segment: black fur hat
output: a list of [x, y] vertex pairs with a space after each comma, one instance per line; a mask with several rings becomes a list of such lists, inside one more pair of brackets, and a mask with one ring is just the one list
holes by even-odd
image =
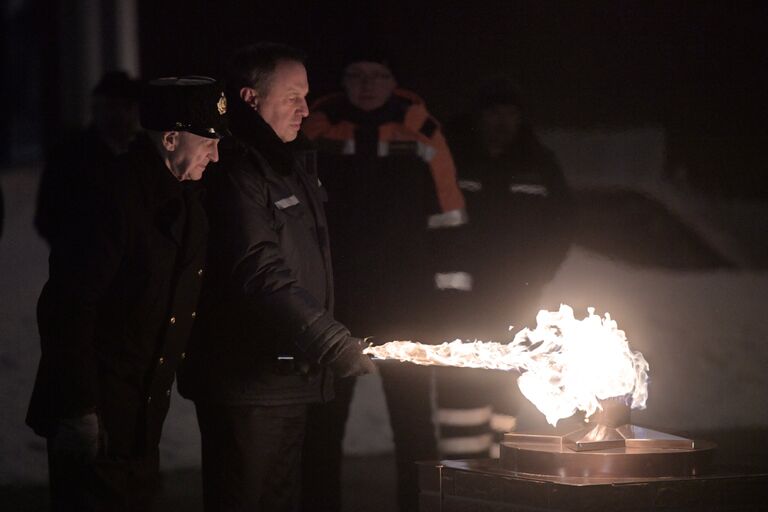
[[150, 81], [144, 88], [140, 103], [140, 118], [142, 127], [149, 130], [164, 131], [185, 131], [209, 138], [220, 138], [228, 134], [227, 109], [227, 101], [221, 84], [212, 78], [199, 76], [187, 76], [183, 77], [162, 78]]

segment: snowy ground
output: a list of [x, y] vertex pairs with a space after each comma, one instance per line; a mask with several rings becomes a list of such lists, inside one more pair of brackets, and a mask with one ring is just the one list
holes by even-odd
[[[667, 430], [694, 430], [768, 426], [768, 376], [764, 370], [768, 364], [768, 272], [728, 270], [673, 271], [650, 267], [634, 267], [575, 246], [544, 293], [545, 302], [555, 307], [561, 302], [570, 304], [583, 316], [586, 306], [595, 306], [600, 314], [608, 310], [626, 332], [634, 347], [642, 351], [652, 367], [648, 410], [635, 414], [634, 422]], [[45, 445], [23, 423], [39, 353], [35, 316], [36, 299], [47, 275], [47, 248], [35, 235], [31, 225], [38, 174], [35, 169], [9, 171], [0, 177], [6, 201], [5, 229], [0, 244], [0, 414], [0, 484], [46, 480]], [[344, 449], [350, 454], [382, 453], [391, 449], [391, 434], [377, 376], [359, 379]], [[162, 464], [166, 469], [196, 467], [199, 463], [199, 443], [192, 405], [176, 395], [165, 429], [162, 445]]]
[[43, 241], [36, 236], [32, 224], [38, 175], [25, 169], [0, 175], [5, 201], [5, 223], [0, 245], [0, 411], [0, 483], [22, 480], [40, 480], [46, 477], [45, 448], [43, 440], [35, 436], [24, 424], [27, 403], [32, 389], [39, 352], [35, 311], [37, 297], [47, 277], [47, 249]]

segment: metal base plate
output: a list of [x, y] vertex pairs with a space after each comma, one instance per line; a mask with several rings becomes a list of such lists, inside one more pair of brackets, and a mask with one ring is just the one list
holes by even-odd
[[507, 433], [501, 445], [500, 466], [508, 470], [528, 474], [567, 477], [682, 477], [703, 474], [711, 461], [716, 445], [706, 441], [696, 441], [629, 424], [613, 427], [598, 424], [570, 432], [549, 434], [525, 433]]

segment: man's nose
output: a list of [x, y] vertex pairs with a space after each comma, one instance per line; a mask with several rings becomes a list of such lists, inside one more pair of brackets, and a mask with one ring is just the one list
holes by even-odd
[[219, 161], [218, 142], [220, 141], [216, 140], [213, 145], [210, 154], [210, 161], [215, 162]]
[[301, 117], [307, 117], [309, 113], [308, 103], [307, 105], [306, 99], [302, 99], [301, 103], [298, 108], [299, 114], [300, 112]]

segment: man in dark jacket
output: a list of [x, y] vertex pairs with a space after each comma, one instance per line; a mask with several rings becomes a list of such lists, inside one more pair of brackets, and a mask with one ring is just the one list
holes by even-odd
[[138, 107], [140, 84], [123, 72], [107, 72], [92, 91], [91, 104], [92, 119], [90, 126], [75, 134], [66, 136], [55, 144], [47, 156], [38, 192], [34, 223], [39, 234], [52, 246], [59, 242], [68, 243], [65, 236], [72, 236], [72, 228], [88, 229], [87, 219], [82, 219], [82, 213], [99, 201], [109, 186], [107, 170], [128, 150], [130, 144], [140, 130]]
[[312, 166], [312, 160], [297, 138], [301, 124], [308, 111], [305, 97], [309, 89], [302, 56], [295, 49], [271, 43], [261, 43], [238, 50], [229, 66], [227, 88], [231, 101], [231, 125], [236, 145], [222, 151], [222, 165], [207, 183], [211, 241], [199, 321], [180, 379], [180, 392], [195, 401], [201, 433], [205, 508], [208, 512], [222, 510], [276, 511], [293, 510], [298, 494], [300, 459], [308, 404], [332, 399], [332, 375], [357, 375], [373, 371], [372, 361], [362, 354], [363, 343], [332, 318], [333, 290], [329, 244], [323, 204], [325, 194]]
[[472, 220], [465, 232], [462, 267], [472, 276], [472, 292], [457, 295], [465, 300], [462, 308], [453, 311], [453, 326], [458, 337], [500, 340], [509, 336], [508, 327], [513, 324], [517, 330], [526, 326], [534, 327], [536, 314], [544, 305], [538, 301], [543, 287], [554, 275], [570, 247], [575, 227], [575, 211], [573, 197], [553, 152], [541, 143], [527, 117], [515, 86], [507, 81], [499, 79], [483, 84], [471, 117], [448, 132], [456, 159], [460, 185], [465, 195]]
[[[446, 330], [461, 338], [505, 342], [523, 327], [535, 327], [535, 316], [540, 309], [552, 309], [558, 304], [542, 304], [539, 299], [543, 287], [555, 274], [570, 247], [575, 227], [575, 210], [571, 193], [554, 154], [540, 142], [527, 118], [515, 87], [506, 80], [495, 80], [482, 86], [474, 112], [448, 132], [456, 159], [460, 185], [464, 192], [472, 221], [465, 232], [464, 246], [456, 249], [463, 254], [462, 268], [471, 278], [472, 288], [464, 291], [446, 290], [443, 316]], [[515, 373], [440, 367], [436, 372], [438, 385], [438, 409], [436, 417], [439, 424], [441, 454], [447, 458], [485, 457], [496, 452], [503, 433], [514, 430], [529, 402], [517, 390]]]
[[37, 304], [42, 356], [27, 418], [28, 425], [48, 440], [49, 469], [53, 510], [147, 510], [158, 483], [158, 447], [176, 368], [184, 356], [201, 286], [207, 234], [207, 223], [197, 184], [208, 162], [218, 160], [218, 138], [225, 128], [226, 101], [220, 87], [213, 79], [194, 77], [155, 80], [147, 88], [142, 103], [142, 124], [147, 130], [109, 172], [113, 186], [99, 205], [86, 216], [90, 229], [71, 229], [67, 234], [68, 243], [55, 244], [50, 259], [50, 275]]

